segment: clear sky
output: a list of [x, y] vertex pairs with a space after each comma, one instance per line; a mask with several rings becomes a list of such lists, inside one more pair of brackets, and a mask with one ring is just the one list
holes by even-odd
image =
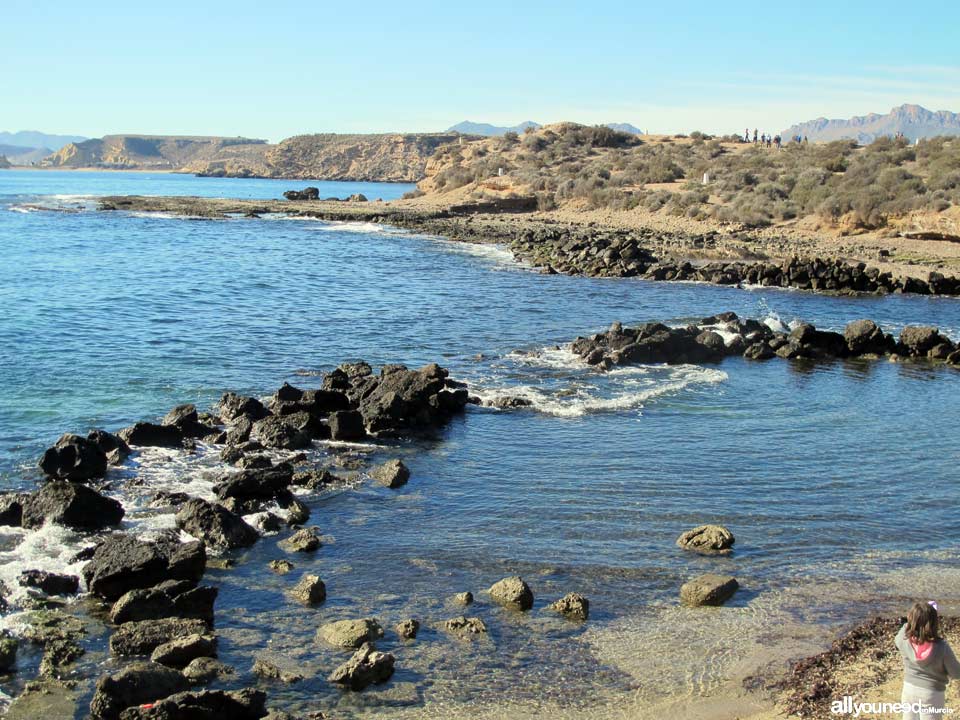
[[241, 135], [276, 140], [302, 132], [438, 131], [464, 119], [510, 125], [522, 121], [629, 122], [652, 132], [733, 132], [748, 126], [776, 132], [797, 121], [886, 111], [907, 101], [933, 108], [960, 111], [960, 1], [868, 2], [841, 0], [793, 3], [727, 2], [498, 2], [265, 1], [169, 0], [165, 2], [4, 0], [0, 7], [0, 131], [28, 129], [93, 136], [118, 132]]

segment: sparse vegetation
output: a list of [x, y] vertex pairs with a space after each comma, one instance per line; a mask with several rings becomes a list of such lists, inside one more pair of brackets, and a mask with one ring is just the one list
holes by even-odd
[[714, 138], [699, 131], [662, 140], [642, 138], [602, 126], [589, 127], [567, 123], [481, 141], [466, 146], [442, 148], [435, 159], [440, 169], [425, 185], [439, 193], [488, 180], [502, 171], [509, 179], [512, 190], [536, 195], [541, 210], [573, 203], [588, 208], [632, 209], [640, 207], [652, 212], [737, 223], [757, 227], [808, 216], [865, 229], [882, 228], [890, 218], [918, 210], [938, 212], [960, 203], [960, 138], [935, 138], [911, 147], [904, 139], [882, 138], [863, 148], [848, 140], [821, 144], [786, 144], [782, 150], [744, 142], [732, 136]]

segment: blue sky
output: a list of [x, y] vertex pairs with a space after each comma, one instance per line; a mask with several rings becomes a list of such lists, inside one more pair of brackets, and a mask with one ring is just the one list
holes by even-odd
[[737, 132], [748, 126], [776, 132], [796, 121], [885, 111], [904, 102], [960, 112], [960, 2], [807, 2], [790, 5], [749, 2], [416, 2], [258, 2], [203, 0], [150, 3], [5, 0], [0, 9], [4, 40], [0, 46], [0, 130], [28, 129], [93, 136], [119, 132], [244, 135], [275, 140], [298, 133], [441, 130], [463, 119], [508, 124], [525, 121], [629, 122], [652, 132]]

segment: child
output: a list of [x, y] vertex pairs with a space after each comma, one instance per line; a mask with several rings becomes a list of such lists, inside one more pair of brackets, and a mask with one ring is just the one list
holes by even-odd
[[938, 608], [934, 601], [914, 604], [907, 616], [907, 621], [896, 635], [895, 643], [903, 658], [904, 678], [901, 702], [916, 707], [917, 702], [921, 704], [925, 712], [915, 713], [912, 708], [903, 711], [903, 720], [918, 720], [922, 718], [942, 718], [945, 701], [945, 691], [948, 680], [960, 678], [960, 664], [946, 640], [942, 638], [939, 627]]

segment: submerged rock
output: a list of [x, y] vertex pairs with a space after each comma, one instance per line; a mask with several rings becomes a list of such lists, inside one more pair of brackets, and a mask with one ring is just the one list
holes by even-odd
[[141, 705], [186, 689], [189, 685], [186, 679], [179, 671], [151, 662], [139, 662], [128, 666], [113, 674], [101, 677], [96, 684], [96, 688], [90, 707], [90, 715], [98, 720], [118, 720], [125, 709]]
[[71, 664], [85, 654], [84, 648], [80, 646], [76, 640], [69, 638], [60, 638], [49, 641], [44, 647], [44, 652], [40, 663], [39, 674], [45, 677], [58, 678], [65, 667]]
[[253, 545], [259, 537], [258, 533], [239, 516], [221, 505], [209, 502], [199, 498], [190, 498], [179, 510], [175, 519], [177, 527], [195, 537], [199, 538], [208, 544], [221, 549], [233, 549]]
[[328, 677], [329, 681], [346, 687], [355, 691], [361, 690], [371, 684], [385, 682], [394, 674], [395, 658], [391, 654], [377, 651], [368, 643], [364, 643], [354, 654], [350, 659], [335, 669]]
[[405, 484], [409, 480], [410, 472], [406, 465], [400, 459], [392, 459], [374, 468], [370, 471], [370, 475], [374, 480], [378, 484], [388, 488], [398, 488]]
[[103, 477], [106, 473], [108, 460], [106, 454], [95, 441], [75, 434], [63, 434], [52, 448], [47, 449], [39, 462], [39, 466], [48, 477], [76, 482], [82, 482]]
[[549, 608], [569, 619], [579, 621], [587, 621], [589, 614], [589, 602], [587, 598], [578, 593], [568, 593], [568, 594], [551, 604]]
[[312, 552], [320, 548], [322, 544], [319, 535], [319, 529], [315, 527], [299, 529], [290, 537], [278, 543], [279, 547], [288, 552]]
[[684, 605], [693, 606], [716, 606], [721, 605], [731, 597], [739, 587], [737, 580], [731, 576], [725, 576], [709, 573], [697, 577], [684, 584], [681, 588], [680, 595], [681, 601]]
[[84, 485], [60, 480], [50, 482], [24, 500], [22, 508], [22, 526], [26, 528], [36, 528], [48, 521], [79, 530], [100, 530], [120, 523], [124, 515], [123, 507], [118, 501], [107, 497]]
[[483, 620], [477, 617], [473, 617], [457, 616], [444, 622], [442, 626], [445, 631], [459, 635], [477, 635], [487, 633], [487, 628]]
[[397, 634], [401, 639], [410, 640], [416, 638], [420, 627], [419, 621], [413, 618], [409, 618], [398, 623], [394, 628]]
[[526, 611], [532, 608], [534, 599], [533, 593], [520, 576], [512, 576], [497, 582], [489, 589], [491, 599], [504, 606], [515, 610]]
[[263, 658], [256, 658], [251, 670], [252, 673], [266, 679], [279, 680], [285, 683], [295, 683], [303, 680], [303, 676], [299, 674], [285, 671], [273, 663]]
[[364, 618], [360, 619], [350, 619], [327, 623], [319, 628], [316, 635], [317, 640], [336, 648], [357, 648], [367, 641], [371, 642], [383, 637], [383, 630], [377, 621], [372, 618]]
[[720, 525], [707, 524], [696, 527], [681, 534], [676, 541], [677, 546], [703, 554], [730, 554], [735, 541], [734, 535], [726, 528]]
[[286, 574], [294, 569], [294, 565], [290, 562], [286, 560], [281, 559], [271, 561], [268, 565], [272, 571], [278, 574]]
[[472, 593], [468, 591], [458, 593], [451, 597], [451, 601], [455, 604], [466, 606], [471, 605], [474, 601], [474, 597]]

